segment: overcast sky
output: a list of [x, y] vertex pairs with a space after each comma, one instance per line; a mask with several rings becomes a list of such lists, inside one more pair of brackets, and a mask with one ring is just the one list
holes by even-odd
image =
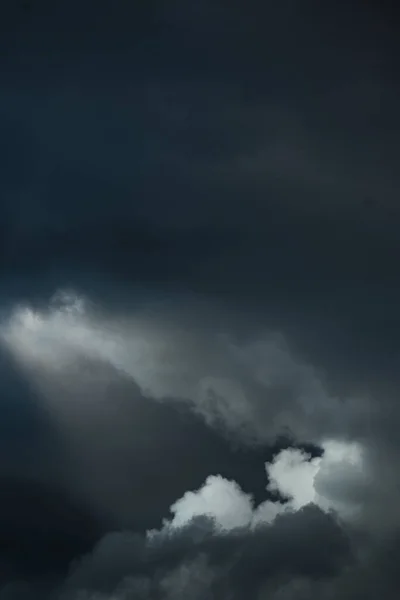
[[400, 224], [398, 18], [390, 3], [235, 0], [59, 1], [17, 0], [0, 7], [0, 600], [337, 600], [395, 600], [400, 583], [397, 565], [400, 558], [399, 391]]

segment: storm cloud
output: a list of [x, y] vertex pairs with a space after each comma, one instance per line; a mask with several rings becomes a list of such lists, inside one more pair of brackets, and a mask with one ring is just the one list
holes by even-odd
[[122, 0], [113, 3], [37, 0], [0, 8], [0, 412], [0, 598], [5, 600], [202, 599], [347, 600], [397, 597], [399, 546], [399, 312], [398, 105], [399, 84], [394, 60], [398, 53], [397, 17], [387, 4], [298, 2], [150, 1], [138, 7]]

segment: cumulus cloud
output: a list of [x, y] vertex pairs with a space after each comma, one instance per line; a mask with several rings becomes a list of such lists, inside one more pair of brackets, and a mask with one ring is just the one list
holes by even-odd
[[104, 538], [91, 555], [86, 557], [72, 569], [69, 577], [63, 586], [66, 597], [74, 597], [78, 589], [87, 593], [115, 594], [119, 597], [125, 597], [123, 593], [142, 593], [145, 599], [158, 592], [162, 598], [180, 598], [186, 593], [202, 599], [213, 593], [220, 597], [241, 598], [244, 593], [257, 594], [264, 584], [275, 577], [303, 577], [308, 580], [331, 579], [349, 559], [351, 552], [349, 541], [333, 517], [310, 505], [297, 512], [281, 515], [269, 524], [261, 522], [253, 529], [242, 521], [230, 522], [223, 531], [214, 520], [201, 511], [184, 523], [173, 521], [166, 523], [162, 530], [149, 532], [145, 538], [128, 534], [117, 534]]
[[[88, 457], [87, 471], [101, 488], [99, 467], [106, 459], [110, 466], [110, 474], [121, 469], [121, 462], [129, 460], [125, 451], [130, 445], [132, 454], [137, 453], [136, 441], [140, 439], [138, 429], [132, 436], [132, 423], [126, 416], [136, 407], [135, 420], [141, 419], [138, 406], [160, 404], [171, 406], [180, 403], [232, 443], [255, 448], [272, 443], [286, 434], [295, 444], [315, 443], [324, 451], [323, 457], [308, 459], [299, 451], [290, 449], [281, 454], [267, 467], [269, 492], [277, 491], [290, 497], [294, 509], [312, 501], [322, 507], [330, 506], [343, 515], [360, 516], [367, 510], [370, 520], [386, 510], [379, 506], [380, 495], [374, 487], [376, 449], [365, 436], [366, 428], [376, 407], [369, 398], [340, 398], [331, 394], [317, 370], [295, 356], [283, 338], [267, 331], [242, 342], [233, 329], [229, 331], [212, 326], [216, 313], [208, 305], [201, 311], [187, 299], [184, 313], [178, 315], [173, 302], [139, 308], [130, 314], [111, 314], [72, 292], [59, 292], [44, 309], [20, 305], [3, 321], [1, 329], [2, 340], [31, 384], [73, 452], [75, 447]], [[189, 515], [218, 500], [221, 508], [234, 502], [230, 516], [225, 514], [224, 519], [250, 519], [249, 501], [237, 493], [235, 485], [217, 477], [209, 479], [203, 490], [196, 495], [190, 494], [176, 504]], [[118, 386], [122, 380], [123, 400], [119, 400]], [[259, 512], [276, 510], [267, 504]], [[178, 512], [176, 518], [181, 519], [183, 513]]]
[[[371, 545], [366, 552], [346, 526], [346, 519], [353, 519], [353, 514], [342, 513], [340, 520], [332, 509], [337, 509], [336, 499], [319, 496], [315, 489], [316, 478], [333, 467], [345, 468], [360, 468], [360, 450], [353, 445], [343, 446], [332, 442], [326, 445], [324, 456], [316, 460], [296, 449], [283, 450], [265, 467], [270, 476], [268, 486], [286, 497], [285, 501], [269, 500], [256, 508], [250, 495], [244, 493], [236, 483], [217, 476], [210, 476], [199, 490], [186, 493], [171, 506], [172, 517], [165, 519], [162, 528], [148, 531], [145, 535], [132, 532], [116, 532], [105, 536], [90, 553], [73, 563], [67, 577], [62, 581], [33, 586], [23, 583], [9, 583], [1, 589], [1, 598], [35, 598], [37, 593], [50, 600], [106, 599], [111, 597], [120, 600], [129, 598], [170, 600], [190, 597], [200, 600], [210, 597], [240, 599], [250, 596], [256, 598], [272, 597], [276, 600], [305, 600], [310, 597], [332, 600], [338, 596], [351, 600], [361, 593], [366, 598], [373, 598], [372, 584], [390, 600], [393, 575], [379, 566], [379, 561], [385, 560], [386, 545], [371, 552]], [[398, 553], [396, 544], [391, 547]]]
[[[338, 399], [329, 393], [316, 369], [296, 358], [282, 337], [266, 332], [262, 338], [246, 340], [210, 326], [210, 307], [192, 324], [193, 310], [188, 302], [183, 316], [164, 303], [164, 311], [139, 309], [131, 314], [111, 314], [72, 292], [57, 294], [44, 309], [21, 305], [2, 321], [2, 340], [56, 424], [71, 454], [80, 459], [73, 477], [96, 510], [119, 515], [121, 525], [129, 524], [132, 532], [108, 534], [90, 554], [73, 566], [67, 579], [55, 587], [56, 598], [102, 597], [178, 598], [188, 594], [198, 599], [210, 596], [240, 598], [245, 594], [300, 598], [310, 592], [329, 599], [329, 588], [347, 591], [348, 569], [361, 569], [371, 556], [362, 550], [365, 538], [368, 549], [379, 543], [380, 534], [394, 531], [393, 515], [386, 516], [382, 495], [376, 492], [374, 450], [356, 426], [368, 410], [369, 400]], [[152, 504], [156, 499], [145, 494], [141, 505], [135, 484], [130, 492], [119, 476], [122, 459], [135, 466], [133, 481], [141, 486], [146, 469], [157, 478], [157, 470], [150, 468], [151, 454], [147, 454], [141, 475], [137, 453], [152, 447], [140, 441], [140, 420], [134, 430], [128, 417], [130, 404], [141, 407], [135, 418], [143, 419], [145, 407], [175, 407], [178, 401], [207, 427], [245, 449], [276, 441], [282, 433], [289, 433], [293, 444], [311, 441], [320, 445], [319, 457], [293, 446], [277, 451], [274, 457], [264, 463], [264, 497], [256, 503], [250, 491], [244, 491], [238, 482], [212, 470], [198, 488], [189, 488], [170, 504], [171, 517], [164, 513], [163, 527], [134, 533], [136, 525], [144, 518], [146, 503]], [[123, 401], [118, 400], [118, 382], [123, 381]], [[156, 450], [162, 448], [162, 436], [157, 428]]]
[[[250, 496], [242, 491], [236, 482], [226, 480], [220, 476], [210, 476], [200, 490], [186, 493], [171, 506], [172, 519], [165, 519], [162, 529], [148, 531], [146, 535], [123, 532], [106, 535], [90, 553], [72, 565], [68, 577], [49, 590], [50, 597], [65, 600], [81, 598], [141, 598], [145, 600], [155, 597], [165, 599], [192, 597], [201, 600], [208, 597], [235, 598], [253, 597], [298, 600], [309, 597], [329, 599], [340, 593], [349, 598], [363, 588], [363, 571], [369, 568], [370, 557], [360, 559], [354, 552], [357, 548], [331, 509], [335, 502], [329, 502], [323, 507], [313, 486], [317, 474], [335, 465], [359, 466], [359, 450], [353, 447], [341, 447], [332, 443], [326, 446], [324, 458], [310, 460], [310, 456], [295, 449], [282, 450], [266, 467], [271, 476], [269, 486], [287, 496], [286, 501], [268, 501], [256, 508]], [[12, 593], [24, 593], [31, 598], [29, 588], [15, 585], [3, 588], [2, 597], [10, 598]]]
[[249, 525], [252, 518], [252, 511], [251, 498], [247, 495], [242, 493], [236, 482], [226, 480], [219, 476], [209, 476], [203, 487], [196, 492], [188, 492], [171, 507], [174, 516], [171, 522], [171, 527], [178, 527], [189, 523], [197, 516], [206, 515], [212, 517], [220, 527], [227, 530]]
[[[310, 504], [314, 504], [324, 511], [334, 511], [342, 520], [352, 524], [357, 523], [363, 508], [363, 501], [361, 491], [368, 492], [366, 485], [362, 487], [361, 481], [366, 481], [367, 476], [362, 449], [356, 444], [328, 441], [323, 446], [323, 456], [314, 458], [300, 449], [290, 448], [280, 451], [271, 462], [266, 463], [266, 490], [277, 493], [284, 501], [267, 500], [255, 507], [251, 495], [243, 493], [237, 483], [218, 476], [210, 476], [197, 492], [188, 492], [171, 506], [173, 517], [171, 521], [166, 523], [173, 527], [183, 526], [198, 516], [206, 515], [214, 520], [217, 526], [223, 530], [229, 530], [241, 527], [255, 527], [261, 523], [272, 523], [278, 515], [289, 512], [295, 512]], [[352, 486], [359, 494], [354, 497], [351, 492]]]

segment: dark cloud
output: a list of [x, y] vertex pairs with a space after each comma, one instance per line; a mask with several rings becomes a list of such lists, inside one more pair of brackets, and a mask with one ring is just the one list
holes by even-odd
[[217, 531], [210, 520], [201, 518], [177, 530], [154, 532], [146, 538], [128, 533], [114, 534], [104, 538], [93, 551], [74, 566], [58, 593], [62, 597], [75, 598], [81, 595], [105, 597], [111, 593], [121, 598], [131, 594], [140, 598], [157, 597], [174, 598], [189, 595], [200, 598], [222, 594], [240, 598], [248, 594], [257, 594], [264, 584], [274, 578], [291, 578], [302, 577], [308, 580], [324, 581], [334, 577], [344, 562], [348, 562], [350, 550], [348, 540], [333, 519], [311, 506], [294, 515], [282, 516], [273, 525], [260, 527], [252, 531], [240, 529], [225, 533]]
[[40, 580], [44, 575], [53, 577], [63, 575], [67, 564], [81, 554], [89, 551], [102, 532], [102, 525], [91, 515], [90, 511], [76, 503], [61, 487], [57, 489], [54, 485], [44, 484], [25, 474], [21, 476], [4, 476], [0, 477], [1, 487], [1, 509], [0, 522], [1, 534], [0, 552], [1, 574], [0, 581], [2, 587], [17, 579]]
[[[264, 579], [284, 573], [315, 578], [332, 576], [349, 551], [348, 542], [334, 521], [317, 510], [309, 506], [303, 513], [279, 518], [274, 525], [259, 528], [252, 532], [239, 530], [224, 534], [215, 533], [212, 524], [202, 520], [177, 531], [154, 533], [147, 542], [124, 539], [123, 535], [115, 539], [105, 540], [89, 560], [84, 561], [71, 576], [70, 584], [110, 592], [123, 579], [133, 573], [136, 565], [124, 565], [124, 556], [119, 555], [110, 573], [106, 572], [120, 549], [126, 548], [131, 557], [135, 556], [139, 577], [171, 571], [184, 561], [191, 562], [203, 557], [210, 568], [221, 572], [222, 579], [226, 579], [228, 567], [230, 581], [239, 597], [245, 591], [255, 593]], [[307, 539], [307, 550], [301, 546], [305, 541], [305, 533], [310, 525], [315, 535], [314, 539]], [[106, 557], [110, 550], [110, 560]]]
[[0, 280], [1, 300], [0, 353], [0, 598], [155, 598], [159, 599], [268, 597], [274, 600], [392, 598], [398, 585], [394, 562], [398, 554], [398, 391], [399, 283], [398, 136], [397, 17], [387, 3], [372, 3], [268, 2], [151, 0], [136, 7], [122, 0], [113, 3], [39, 0], [0, 7]]

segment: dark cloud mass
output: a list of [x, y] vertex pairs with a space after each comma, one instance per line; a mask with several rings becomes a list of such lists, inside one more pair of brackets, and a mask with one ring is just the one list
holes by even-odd
[[399, 350], [399, 136], [398, 17], [390, 3], [209, 0], [132, 2], [21, 0], [0, 6], [0, 600], [338, 600], [393, 600], [398, 597], [400, 548]]

